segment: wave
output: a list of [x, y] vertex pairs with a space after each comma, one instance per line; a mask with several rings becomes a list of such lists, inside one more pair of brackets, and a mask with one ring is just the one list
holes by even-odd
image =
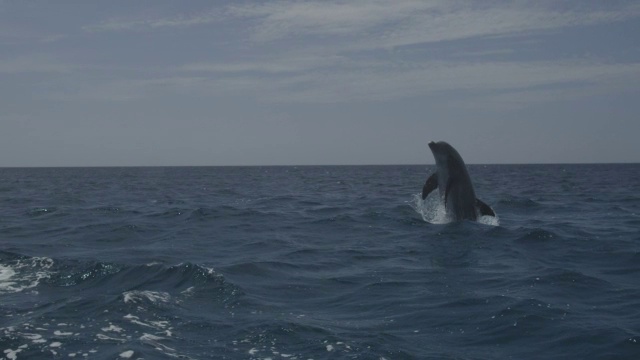
[[18, 293], [27, 290], [35, 289], [42, 282], [48, 279], [52, 276], [52, 269], [54, 262], [51, 258], [45, 257], [28, 257], [6, 252], [0, 252], [0, 294], [13, 293]]
[[542, 229], [534, 229], [526, 231], [526, 234], [519, 237], [514, 241], [526, 243], [537, 242], [558, 241], [563, 239], [558, 235], [550, 231]]
[[576, 295], [582, 292], [586, 295], [591, 294], [596, 291], [599, 292], [605, 292], [612, 289], [612, 284], [606, 280], [596, 276], [587, 274], [582, 271], [558, 268], [546, 269], [541, 275], [536, 277], [536, 282], [541, 286], [545, 286], [554, 295], [561, 295], [561, 292], [565, 292], [570, 290], [572, 294]]
[[507, 208], [520, 209], [524, 209], [529, 210], [538, 209], [542, 208], [542, 204], [528, 197], [518, 196], [512, 195], [508, 197], [500, 199], [497, 203], [497, 205], [503, 206]]
[[59, 210], [55, 207], [48, 207], [50, 208], [38, 207], [40, 208], [35, 208], [29, 209], [26, 214], [30, 217], [37, 217], [41, 216], [50, 215], [58, 211]]
[[211, 268], [190, 263], [171, 265], [156, 263], [133, 265], [128, 264], [33, 257], [7, 252], [0, 252], [0, 295], [11, 295], [0, 308], [2, 315], [8, 319], [0, 329], [0, 342], [5, 343], [5, 349], [19, 349], [23, 351], [4, 352], [28, 358], [42, 356], [43, 353], [55, 356], [84, 357], [97, 352], [103, 344], [118, 344], [121, 353], [147, 358], [169, 357], [190, 358], [175, 347], [176, 335], [181, 323], [175, 321], [177, 313], [183, 312], [183, 308], [197, 309], [214, 314], [231, 312], [243, 294], [239, 288], [226, 280], [223, 275]]
[[0, 257], [0, 357], [137, 359], [206, 358], [318, 359], [331, 358], [519, 358], [632, 357], [638, 352], [639, 294], [636, 278], [640, 272], [637, 229], [639, 225], [636, 171], [586, 177], [578, 167], [567, 192], [551, 177], [559, 168], [529, 167], [475, 167], [483, 172], [486, 201], [508, 219], [509, 227], [485, 226], [487, 219], [450, 223], [437, 196], [422, 200], [412, 171], [386, 167], [300, 168], [303, 178], [282, 175], [286, 168], [254, 169], [209, 168], [74, 170], [53, 184], [45, 170], [19, 170], [25, 179], [37, 179], [32, 192], [19, 183], [2, 200], [4, 245]]
[[60, 288], [80, 287], [89, 290], [117, 288], [130, 288], [127, 299], [134, 302], [137, 295], [149, 294], [139, 289], [152, 286], [161, 292], [178, 292], [190, 289], [218, 290], [226, 292], [239, 290], [236, 286], [228, 282], [222, 275], [211, 268], [190, 263], [185, 263], [169, 266], [159, 263], [152, 263], [140, 265], [132, 265], [95, 261], [84, 261], [60, 259], [56, 260], [46, 257], [31, 257], [9, 252], [0, 252], [0, 294], [7, 293], [17, 293], [32, 289], [37, 290]]

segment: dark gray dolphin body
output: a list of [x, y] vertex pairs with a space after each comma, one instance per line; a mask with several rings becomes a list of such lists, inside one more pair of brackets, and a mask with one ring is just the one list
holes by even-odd
[[434, 190], [437, 188], [442, 199], [443, 199], [447, 213], [454, 221], [467, 220], [475, 220], [482, 215], [486, 215], [495, 216], [495, 212], [486, 204], [477, 198], [469, 175], [465, 164], [458, 152], [452, 146], [445, 142], [431, 142], [428, 144], [432, 152], [435, 159], [437, 171], [428, 178], [423, 188], [422, 195], [423, 200]]

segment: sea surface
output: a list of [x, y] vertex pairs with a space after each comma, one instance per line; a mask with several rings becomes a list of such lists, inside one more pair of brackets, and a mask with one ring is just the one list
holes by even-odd
[[64, 168], [0, 168], [0, 359], [376, 359], [640, 359], [640, 164], [601, 165], [472, 165], [468, 167], [479, 198], [494, 208], [498, 218], [484, 217], [478, 222], [448, 222], [436, 192], [423, 202], [418, 195], [434, 166], [200, 167]]

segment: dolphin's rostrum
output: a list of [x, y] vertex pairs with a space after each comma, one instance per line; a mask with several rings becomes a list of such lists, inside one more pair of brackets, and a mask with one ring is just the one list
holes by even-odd
[[486, 204], [477, 198], [465, 164], [458, 152], [452, 146], [445, 142], [442, 141], [438, 142], [431, 142], [428, 144], [432, 152], [435, 159], [437, 171], [428, 178], [422, 190], [422, 199], [424, 200], [431, 192], [437, 188], [442, 199], [443, 199], [448, 216], [454, 221], [467, 220], [475, 220], [482, 215], [486, 215], [495, 216], [495, 212]]

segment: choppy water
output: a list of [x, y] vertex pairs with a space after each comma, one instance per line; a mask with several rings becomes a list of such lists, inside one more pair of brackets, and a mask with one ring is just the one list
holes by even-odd
[[238, 167], [0, 169], [0, 357], [7, 359], [139, 359], [535, 359], [640, 359], [640, 165], [567, 165], [477, 166], [469, 166], [478, 196], [496, 210], [497, 221], [447, 223], [434, 197], [422, 203], [418, 196], [432, 166], [326, 167]]

